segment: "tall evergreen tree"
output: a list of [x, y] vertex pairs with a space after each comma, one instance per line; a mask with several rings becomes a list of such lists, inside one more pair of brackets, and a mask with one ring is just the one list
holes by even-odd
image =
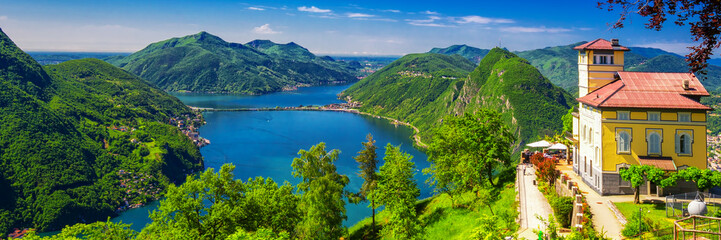
[[360, 171], [359, 176], [364, 179], [364, 181], [358, 194], [362, 199], [370, 201], [372, 212], [372, 218], [371, 231], [373, 236], [375, 236], [375, 217], [376, 203], [374, 194], [373, 194], [377, 186], [377, 168], [378, 170], [377, 163], [378, 163], [376, 151], [375, 141], [370, 133], [366, 136], [367, 142], [362, 142], [363, 149], [357, 153], [360, 154], [354, 158], [359, 164]]
[[415, 164], [411, 161], [412, 156], [406, 153], [401, 152], [399, 148], [388, 144], [386, 150], [384, 159], [385, 163], [380, 168], [378, 187], [376, 191], [378, 201], [385, 206], [390, 216], [388, 221], [384, 226], [383, 230], [384, 235], [393, 239], [417, 239], [421, 231], [421, 227], [416, 215], [415, 205], [416, 199], [421, 193], [414, 180]]
[[348, 184], [349, 180], [347, 176], [337, 173], [334, 163], [338, 158], [340, 151], [336, 149], [326, 152], [325, 147], [325, 143], [321, 142], [307, 150], [300, 150], [298, 153], [299, 157], [294, 159], [292, 164], [294, 177], [301, 178], [302, 182], [298, 184], [298, 191], [302, 194], [299, 206], [304, 216], [297, 228], [297, 237], [304, 239], [338, 239], [345, 233], [345, 229], [342, 224], [343, 220], [347, 219], [344, 198], [344, 187]]

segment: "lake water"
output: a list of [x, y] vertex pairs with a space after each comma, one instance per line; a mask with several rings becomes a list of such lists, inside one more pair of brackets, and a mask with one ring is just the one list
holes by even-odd
[[[412, 129], [402, 126], [396, 126], [385, 120], [351, 113], [319, 111], [262, 111], [258, 112], [208, 112], [204, 114], [207, 124], [199, 129], [201, 136], [210, 140], [211, 144], [201, 149], [206, 167], [218, 169], [225, 163], [235, 164], [235, 178], [245, 180], [258, 176], [269, 177], [279, 183], [287, 181], [295, 185], [301, 180], [293, 177], [291, 164], [300, 149], [307, 149], [320, 142], [326, 142], [326, 150], [338, 149], [342, 152], [336, 164], [338, 172], [347, 175], [351, 180], [346, 189], [350, 191], [358, 191], [363, 181], [358, 175], [358, 165], [353, 158], [361, 148], [367, 134], [371, 133], [376, 141], [377, 150], [381, 163], [386, 144], [401, 145], [401, 150], [414, 156], [413, 160], [416, 164], [416, 181], [421, 191], [421, 198], [429, 197], [433, 191], [424, 183], [427, 178], [421, 171], [429, 166], [426, 155], [413, 147], [411, 137]], [[335, 86], [301, 88], [297, 91], [256, 96], [190, 94], [176, 94], [184, 103], [192, 106], [220, 108], [289, 106], [308, 105], [322, 105], [341, 102], [335, 98], [337, 94], [349, 86]], [[139, 230], [149, 222], [147, 213], [158, 207], [156, 202], [145, 207], [127, 211], [112, 220], [133, 223], [133, 229]], [[370, 215], [371, 211], [366, 202], [356, 205], [346, 204], [348, 218], [344, 225], [350, 226]]]

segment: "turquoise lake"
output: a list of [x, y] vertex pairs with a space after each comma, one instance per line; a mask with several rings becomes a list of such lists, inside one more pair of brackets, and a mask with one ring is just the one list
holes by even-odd
[[[201, 149], [206, 168], [219, 169], [223, 164], [231, 163], [235, 165], [235, 178], [245, 180], [258, 176], [269, 177], [279, 183], [286, 181], [296, 185], [300, 180], [293, 177], [291, 164], [300, 149], [307, 149], [320, 142], [326, 142], [326, 150], [337, 149], [342, 152], [336, 164], [339, 173], [349, 176], [351, 182], [345, 190], [358, 191], [363, 181], [358, 175], [358, 166], [353, 158], [361, 148], [367, 134], [371, 133], [375, 139], [381, 164], [386, 144], [401, 145], [402, 150], [412, 155], [416, 166], [416, 182], [421, 190], [421, 198], [432, 196], [432, 190], [425, 182], [428, 176], [422, 175], [422, 169], [429, 166], [426, 155], [413, 147], [411, 137], [412, 129], [402, 126], [396, 126], [385, 120], [351, 113], [320, 111], [259, 111], [257, 112], [206, 112], [204, 116], [207, 124], [199, 129], [201, 136], [210, 140], [211, 144]], [[259, 96], [192, 94], [175, 94], [178, 98], [188, 105], [199, 107], [223, 108], [293, 106], [304, 105], [322, 105], [342, 102], [335, 96], [350, 85], [301, 88], [297, 91], [277, 93]], [[157, 201], [144, 207], [127, 211], [112, 220], [133, 223], [133, 229], [139, 230], [149, 222], [148, 213], [157, 207]], [[371, 211], [366, 202], [357, 205], [346, 204], [348, 218], [344, 225], [350, 226], [370, 215]]]

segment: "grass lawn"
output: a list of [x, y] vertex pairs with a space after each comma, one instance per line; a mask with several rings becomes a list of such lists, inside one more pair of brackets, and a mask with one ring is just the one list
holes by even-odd
[[631, 214], [638, 216], [639, 212], [639, 208], [643, 208], [642, 216], [648, 217], [652, 219], [658, 223], [660, 228], [666, 228], [673, 227], [673, 223], [676, 219], [666, 217], [665, 203], [649, 203], [635, 204], [632, 202], [617, 202], [614, 203], [619, 210], [624, 216], [626, 219], [630, 219], [632, 215]]
[[[456, 208], [452, 207], [451, 198], [446, 194], [439, 194], [429, 198], [417, 201], [416, 206], [417, 215], [423, 227], [422, 239], [469, 239], [480, 224], [479, 218], [483, 215], [492, 215], [487, 205], [481, 204], [472, 204], [475, 197], [474, 193], [469, 192], [455, 198]], [[492, 204], [493, 212], [497, 215], [503, 211], [510, 212], [514, 218], [518, 216], [515, 187], [511, 186], [505, 188], [500, 192], [500, 196], [497, 201]], [[363, 235], [370, 231], [371, 218], [366, 218], [355, 225], [349, 228], [349, 239], [363, 239]], [[376, 215], [376, 222], [378, 229], [382, 228], [383, 222], [387, 221], [387, 215], [382, 211]], [[517, 230], [517, 226], [511, 231], [515, 233]], [[385, 239], [382, 235], [381, 238]]]

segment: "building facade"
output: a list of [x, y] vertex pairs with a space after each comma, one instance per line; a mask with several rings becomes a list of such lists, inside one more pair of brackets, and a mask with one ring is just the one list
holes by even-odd
[[[607, 41], [602, 38], [573, 48], [579, 51], [579, 100], [578, 113], [574, 115], [574, 170], [587, 184], [601, 195], [618, 194], [634, 194], [630, 183], [620, 178], [619, 170], [632, 165], [652, 165], [670, 172], [693, 166], [703, 169], [707, 168], [706, 159], [706, 123], [707, 111], [712, 109], [700, 103], [700, 98], [709, 95], [696, 76], [690, 73], [623, 72], [624, 53], [630, 49], [619, 45], [617, 40]], [[655, 186], [648, 184], [641, 189], [643, 194], [664, 194]]]

